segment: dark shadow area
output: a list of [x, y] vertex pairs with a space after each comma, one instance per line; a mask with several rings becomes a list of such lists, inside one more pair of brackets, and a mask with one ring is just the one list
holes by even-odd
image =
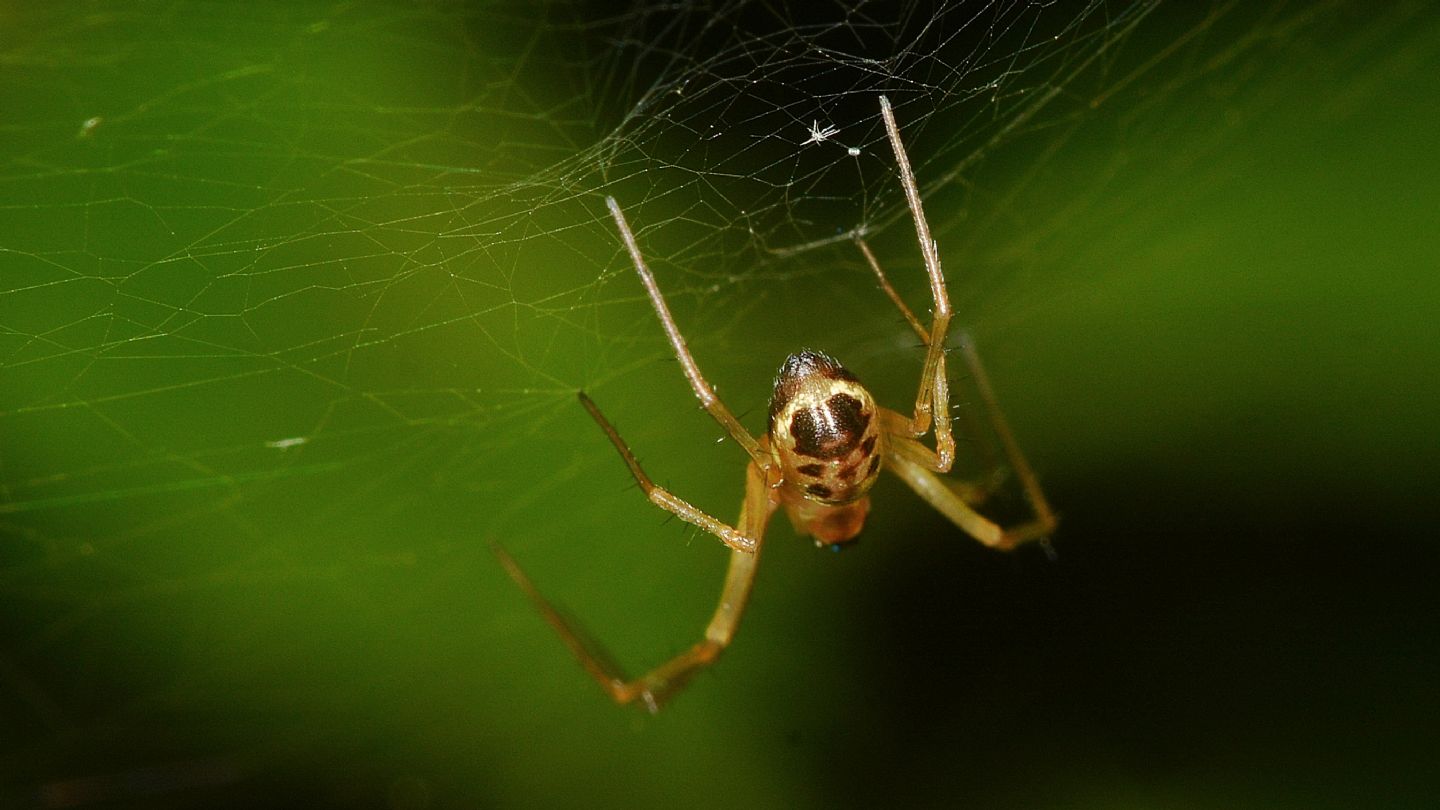
[[1090, 506], [1068, 514], [1057, 538], [1058, 559], [1051, 564], [1037, 548], [1004, 557], [952, 538], [944, 525], [916, 519], [915, 530], [933, 537], [890, 563], [896, 568], [869, 593], [855, 595], [855, 647], [872, 651], [851, 673], [871, 702], [837, 708], [836, 729], [812, 736], [817, 782], [836, 805], [875, 806], [913, 795], [917, 785], [950, 784], [946, 796], [962, 804], [998, 794], [1025, 807], [1027, 785], [1091, 779], [1113, 793], [1126, 783], [1192, 785], [1205, 802], [1237, 790], [1236, 801], [1301, 800], [1309, 807], [1411, 806], [1440, 789], [1434, 767], [1440, 707], [1433, 685], [1440, 676], [1440, 619], [1432, 574], [1440, 563], [1433, 507], [1336, 482], [1284, 482], [1285, 495], [1238, 504], [1234, 492], [1206, 490], [1167, 467], [1135, 457], [1134, 464], [1101, 471], [1083, 486], [1051, 481], [1055, 502]]

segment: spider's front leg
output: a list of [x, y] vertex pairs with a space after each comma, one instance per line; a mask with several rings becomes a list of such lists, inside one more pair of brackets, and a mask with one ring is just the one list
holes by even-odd
[[[947, 472], [953, 464], [955, 443], [948, 416], [948, 375], [943, 345], [950, 317], [947, 304], [943, 322], [937, 322], [937, 327], [928, 332], [894, 289], [866, 241], [857, 234], [855, 241], [884, 291], [927, 347], [927, 354], [912, 416], [908, 417], [889, 409], [882, 409], [881, 416], [886, 430], [892, 434], [916, 440], [928, 432], [933, 422], [936, 432], [936, 448], [932, 450], [915, 441], [906, 445], [906, 454], [927, 468], [939, 472]], [[940, 342], [936, 343], [932, 335], [937, 335]], [[936, 418], [936, 410], [943, 415]]]
[[[970, 337], [961, 338], [961, 350], [995, 433], [999, 436], [1009, 462], [1019, 479], [1035, 516], [1032, 521], [1006, 530], [976, 512], [964, 496], [934, 474], [948, 472], [953, 464], [955, 445], [949, 418], [949, 390], [944, 348], [952, 313], [936, 242], [932, 238], [914, 175], [887, 97], [880, 97], [882, 115], [914, 224], [934, 300], [934, 312], [930, 329], [926, 330], [895, 291], [866, 242], [857, 235], [856, 242], [885, 292], [928, 348], [912, 417], [883, 408], [879, 414], [886, 437], [887, 465], [933, 506], [968, 533], [991, 547], [1010, 548], [1027, 541], [1046, 538], [1058, 524], [1033, 472], [1013, 438]], [[934, 423], [936, 447], [932, 450], [917, 441]], [[990, 484], [968, 489], [968, 494], [983, 498]]]
[[930, 470], [943, 473], [949, 471], [954, 462], [955, 444], [949, 419], [949, 394], [944, 349], [952, 313], [936, 243], [931, 235], [912, 168], [888, 98], [881, 96], [880, 101], [882, 116], [897, 164], [903, 189], [909, 206], [930, 284], [934, 305], [931, 326], [927, 333], [890, 286], [873, 255], [861, 239], [860, 246], [889, 296], [899, 307], [927, 346], [927, 351], [913, 413], [904, 432], [912, 438], [918, 438], [934, 427], [936, 447], [925, 463]]
[[644, 259], [634, 235], [617, 201], [612, 197], [606, 197], [606, 203], [636, 270], [685, 375], [702, 406], [732, 437], [744, 449], [754, 462], [764, 468], [769, 467], [770, 459], [761, 449], [757, 440], [741, 425], [704, 377], [692, 356], [656, 282]]

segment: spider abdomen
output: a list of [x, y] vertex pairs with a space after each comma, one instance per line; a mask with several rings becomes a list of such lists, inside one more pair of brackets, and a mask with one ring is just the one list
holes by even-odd
[[857, 502], [869, 489], [879, 472], [879, 427], [874, 399], [859, 381], [836, 360], [818, 351], [808, 349], [789, 356], [778, 373], [770, 406], [768, 432], [772, 451], [781, 468], [788, 502], [804, 499], [831, 507]]

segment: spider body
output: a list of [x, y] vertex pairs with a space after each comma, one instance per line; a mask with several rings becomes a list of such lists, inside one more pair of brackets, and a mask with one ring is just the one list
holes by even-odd
[[[1004, 550], [1049, 536], [1057, 524], [1036, 479], [1010, 433], [972, 343], [961, 335], [959, 350], [994, 431], [1035, 515], [1032, 521], [1006, 529], [975, 510], [1000, 478], [993, 474], [975, 482], [953, 482], [939, 477], [951, 469], [956, 447], [950, 423], [946, 348], [951, 312], [937, 248], [925, 218], [919, 192], [888, 101], [882, 95], [879, 106], [918, 238], [934, 305], [930, 328], [923, 326], [892, 287], [863, 238], [857, 233], [854, 241], [885, 292], [927, 348], [912, 413], [907, 414], [881, 407], [853, 374], [827, 354], [807, 349], [788, 356], [776, 377], [765, 432], [758, 440], [736, 419], [702, 375], [685, 342], [615, 198], [606, 203], [651, 304], [698, 402], [749, 456], [739, 518], [732, 527], [653, 483], [615, 428], [583, 391], [578, 399], [616, 449], [650, 502], [713, 535], [730, 549], [729, 565], [718, 604], [700, 642], [637, 678], [627, 678], [598, 647], [546, 600], [507, 552], [493, 546], [508, 574], [521, 587], [585, 668], [618, 704], [639, 701], [653, 713], [731, 643], [752, 588], [766, 527], [772, 514], [783, 506], [798, 533], [813, 535], [818, 545], [837, 548], [859, 535], [870, 509], [869, 491], [883, 468], [891, 470], [920, 497], [965, 532], [989, 547]], [[919, 440], [933, 431], [934, 448]]]
[[818, 544], [829, 545], [851, 542], [860, 531], [869, 508], [867, 493], [878, 477], [881, 468], [879, 412], [870, 392], [840, 363], [822, 352], [807, 349], [789, 356], [778, 372], [770, 405], [767, 429], [768, 448], [780, 475], [780, 498], [797, 532], [812, 535]]

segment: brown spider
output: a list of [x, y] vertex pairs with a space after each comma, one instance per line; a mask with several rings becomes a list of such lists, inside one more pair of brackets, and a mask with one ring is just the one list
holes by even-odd
[[[827, 354], [807, 349], [788, 356], [776, 376], [765, 435], [757, 441], [735, 418], [707, 383], [688, 350], [616, 200], [607, 197], [607, 205], [684, 372], [702, 405], [750, 455], [738, 526], [729, 526], [654, 484], [616, 430], [583, 391], [578, 398], [622, 456], [636, 481], [654, 504], [719, 538], [732, 552], [720, 600], [701, 642], [638, 678], [629, 680], [599, 648], [551, 606], [511, 557], [497, 545], [495, 550], [510, 577], [522, 588], [584, 666], [618, 704], [640, 700], [653, 713], [701, 669], [715, 661], [734, 636], [754, 580], [765, 527], [776, 508], [783, 506], [798, 533], [813, 535], [818, 545], [838, 548], [858, 536], [870, 506], [867, 494], [883, 466], [893, 471], [933, 507], [986, 546], [1008, 550], [1025, 541], [1044, 539], [1057, 524], [1033, 473], [1013, 439], [970, 338], [961, 336], [959, 346], [994, 430], [1034, 512], [1034, 520], [1007, 530], [979, 514], [970, 504], [983, 499], [994, 483], [952, 487], [936, 475], [952, 468], [955, 446], [949, 419], [945, 348], [951, 310], [935, 241], [931, 237], [912, 171], [888, 99], [880, 97], [881, 112], [914, 222], [934, 301], [932, 324], [928, 332], [895, 292], [865, 241], [857, 234], [856, 243], [885, 291], [928, 348], [912, 416], [879, 406], [855, 376]], [[917, 441], [934, 427], [935, 450]]]

